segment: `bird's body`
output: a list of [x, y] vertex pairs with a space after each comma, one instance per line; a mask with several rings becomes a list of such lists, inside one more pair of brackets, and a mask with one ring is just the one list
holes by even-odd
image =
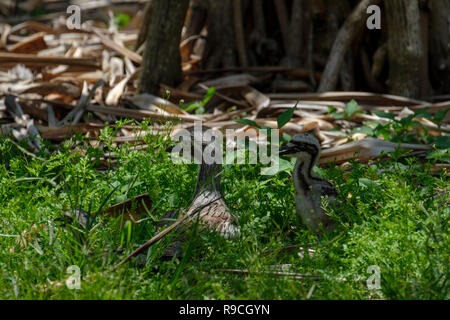
[[305, 225], [311, 229], [318, 232], [322, 229], [331, 229], [333, 222], [323, 208], [323, 201], [327, 201], [330, 205], [337, 201], [337, 192], [333, 185], [313, 172], [313, 168], [317, 163], [320, 157], [321, 148], [320, 144], [316, 138], [309, 134], [301, 134], [295, 136], [286, 147], [282, 147], [280, 154], [298, 158], [294, 167], [293, 178], [295, 190], [295, 198], [297, 213], [301, 218]]
[[[207, 164], [203, 160], [199, 167], [197, 182], [192, 202], [188, 208], [182, 211], [180, 215], [175, 222], [171, 223], [176, 217], [178, 211], [171, 211], [165, 214], [158, 224], [158, 228], [167, 227], [145, 243], [120, 262], [117, 266], [119, 266], [145, 250], [163, 238], [172, 231], [176, 229], [178, 236], [178, 240], [167, 248], [164, 256], [181, 256], [181, 242], [184, 242], [183, 235], [186, 228], [193, 225], [198, 221], [200, 226], [210, 231], [215, 231], [225, 238], [230, 239], [234, 239], [238, 237], [240, 233], [237, 217], [232, 214], [227, 205], [221, 191], [221, 180], [222, 164], [218, 163]], [[207, 145], [202, 142], [194, 142], [194, 149], [200, 145], [203, 151]]]
[[[203, 163], [199, 165], [199, 170], [196, 188], [194, 197], [190, 205], [172, 226], [176, 225], [177, 241], [168, 247], [162, 256], [165, 258], [182, 255], [181, 243], [185, 241], [184, 234], [186, 227], [191, 226], [198, 222], [200, 227], [208, 230], [217, 232], [226, 239], [234, 239], [240, 234], [240, 230], [238, 226], [237, 219], [230, 211], [224, 200], [221, 190], [220, 179], [221, 165], [212, 164], [208, 165]], [[158, 225], [161, 228], [169, 224], [168, 222], [176, 218], [177, 211], [172, 211], [165, 214]]]
[[190, 206], [185, 210], [181, 217], [186, 223], [195, 222], [198, 218], [201, 225], [205, 226], [211, 231], [216, 231], [222, 236], [229, 239], [235, 238], [239, 233], [237, 217], [232, 214], [227, 206], [221, 190], [221, 175], [223, 167], [221, 163], [217, 163], [215, 159], [210, 163], [205, 161], [203, 155], [205, 148], [209, 145], [205, 142], [206, 138], [205, 133], [203, 130], [201, 140], [197, 141], [194, 132], [190, 132], [193, 139], [192, 147], [194, 148], [194, 157], [197, 153], [195, 150], [200, 151], [201, 158], [199, 162], [196, 186]]
[[232, 214], [226, 204], [221, 191], [221, 177], [222, 165], [214, 163], [212, 164], [201, 163], [199, 167], [197, 182], [194, 199], [186, 213], [186, 216], [193, 217], [189, 220], [193, 220], [198, 216], [201, 223], [205, 224], [211, 231], [216, 231], [222, 236], [226, 238], [232, 239], [239, 235], [239, 229], [237, 223], [237, 217]]

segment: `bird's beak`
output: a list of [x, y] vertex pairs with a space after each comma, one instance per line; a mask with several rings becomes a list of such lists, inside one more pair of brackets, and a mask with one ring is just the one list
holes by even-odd
[[288, 143], [288, 144], [284, 146], [279, 149], [279, 155], [282, 156], [288, 156], [293, 154], [297, 152], [297, 149], [296, 149], [294, 144], [290, 143]]

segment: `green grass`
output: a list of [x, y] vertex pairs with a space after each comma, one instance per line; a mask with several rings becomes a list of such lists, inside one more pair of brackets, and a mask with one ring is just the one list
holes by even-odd
[[[336, 230], [319, 238], [305, 228], [295, 213], [294, 190], [290, 172], [281, 172], [275, 176], [265, 177], [260, 175], [261, 166], [241, 165], [225, 166], [222, 180], [224, 194], [230, 209], [240, 217], [241, 237], [236, 241], [225, 240], [213, 233], [207, 234], [192, 231], [185, 246], [188, 252], [183, 260], [162, 261], [160, 257], [168, 241], [158, 243], [149, 252], [113, 271], [114, 265], [156, 233], [156, 220], [167, 211], [188, 206], [195, 186], [197, 169], [195, 165], [174, 164], [165, 150], [168, 144], [162, 137], [146, 136], [145, 141], [150, 147], [143, 151], [130, 151], [128, 145], [117, 149], [111, 145], [112, 128], [102, 131], [103, 148], [93, 148], [76, 136], [55, 150], [48, 144], [48, 152], [40, 152], [36, 158], [25, 153], [7, 138], [0, 138], [0, 298], [7, 299], [449, 299], [449, 239], [449, 193], [448, 174], [443, 172], [438, 176], [429, 175], [429, 169], [434, 160], [422, 163], [417, 160], [376, 162], [365, 164], [352, 163], [352, 169], [346, 172], [338, 167], [323, 168], [318, 171], [337, 186], [343, 204], [337, 208], [327, 208], [339, 223]], [[81, 208], [93, 212], [148, 191], [153, 203], [152, 209], [144, 214], [144, 220], [136, 225], [127, 224], [122, 228], [119, 220], [99, 216], [88, 231], [55, 222], [69, 208]], [[272, 265], [291, 265], [291, 272], [307, 275], [317, 275], [319, 279], [297, 279], [265, 273]], [[101, 156], [104, 151], [115, 151], [118, 155], [116, 167], [101, 171], [95, 168], [96, 162], [89, 159]], [[81, 270], [81, 290], [71, 290], [66, 287], [67, 267], [77, 265]], [[366, 271], [373, 264], [381, 270], [381, 289], [369, 291], [365, 282], [372, 274]], [[301, 258], [297, 251], [285, 250], [291, 246], [315, 249], [314, 255]], [[249, 275], [225, 273], [221, 269], [249, 270]], [[32, 230], [36, 226], [25, 246], [19, 235]]]

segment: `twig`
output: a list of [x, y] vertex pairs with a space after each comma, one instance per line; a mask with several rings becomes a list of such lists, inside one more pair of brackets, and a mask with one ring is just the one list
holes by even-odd
[[9, 138], [7, 138], [8, 141], [16, 146], [19, 150], [25, 154], [38, 160], [44, 162], [48, 162], [48, 160], [40, 157], [29, 151], [22, 147], [14, 141]]
[[[228, 102], [237, 105], [235, 106], [240, 106], [246, 108], [248, 107], [248, 105], [239, 101], [222, 94], [216, 91], [215, 94], [218, 97]], [[209, 87], [201, 83], [197, 85], [206, 92], [210, 89]]]
[[0, 52], [0, 65], [3, 64], [12, 63], [16, 64], [21, 63], [26, 65], [30, 64], [35, 65], [45, 65], [52, 64], [61, 65], [76, 66], [96, 69], [100, 67], [93, 59], [87, 58], [80, 58], [58, 57], [48, 57], [38, 56], [31, 54], [20, 54], [12, 53]]
[[56, 127], [57, 125], [57, 121], [52, 105], [48, 104], [45, 105], [47, 105], [48, 119], [48, 123], [49, 127]]
[[89, 92], [88, 95], [82, 95], [79, 101], [78, 102], [77, 107], [75, 108], [71, 111], [59, 122], [57, 126], [62, 126], [68, 124], [68, 123], [73, 116], [73, 120], [71, 124], [71, 125], [75, 125], [79, 120], [87, 107], [87, 106], [94, 95], [96, 90], [101, 86], [105, 84], [105, 80], [101, 79], [100, 80], [96, 82]]
[[113, 270], [115, 270], [122, 265], [127, 262], [134, 257], [141, 253], [160, 240], [169, 233], [183, 223], [190, 219], [198, 213], [200, 213], [204, 208], [221, 199], [222, 198], [217, 198], [198, 208], [190, 215], [186, 215], [153, 237], [131, 253], [114, 267]]
[[100, 39], [103, 44], [107, 47], [117, 52], [122, 54], [127, 57], [132, 61], [137, 63], [140, 64], [142, 63], [142, 56], [141, 56], [135, 52], [134, 52], [119, 44], [102, 34], [98, 29], [94, 28], [92, 28], [92, 30]]
[[163, 121], [174, 121], [181, 120], [189, 122], [203, 121], [202, 117], [190, 114], [186, 115], [177, 114], [171, 115], [162, 114], [145, 110], [136, 110], [128, 109], [117, 107], [112, 108], [95, 105], [88, 105], [86, 110], [93, 112], [97, 112], [127, 118], [131, 118], [135, 119], [140, 120], [147, 118], [151, 118]]
[[241, 274], [247, 276], [251, 274], [262, 275], [272, 275], [280, 277], [286, 276], [287, 277], [291, 277], [297, 280], [308, 279], [312, 280], [316, 280], [316, 281], [321, 279], [320, 276], [316, 275], [308, 275], [297, 273], [292, 272], [274, 271], [260, 271], [250, 272], [249, 270], [245, 269], [216, 269], [215, 271], [223, 273], [237, 274]]

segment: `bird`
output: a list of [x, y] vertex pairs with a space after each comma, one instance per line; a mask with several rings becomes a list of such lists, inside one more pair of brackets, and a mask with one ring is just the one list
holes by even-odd
[[[182, 211], [176, 221], [169, 225], [171, 221], [176, 218], [177, 211], [171, 211], [165, 214], [160, 221], [158, 227], [168, 226], [137, 249], [117, 265], [118, 266], [124, 263], [145, 250], [174, 230], [182, 234], [186, 228], [193, 225], [198, 221], [201, 226], [205, 226], [207, 230], [215, 232], [226, 239], [234, 240], [239, 237], [240, 231], [238, 217], [231, 212], [224, 198], [221, 188], [221, 175], [223, 167], [220, 162], [206, 163], [203, 159], [198, 166], [198, 172], [196, 186], [194, 193], [193, 199], [187, 209]], [[181, 248], [181, 243], [175, 243], [164, 252], [164, 256], [175, 255], [179, 256], [179, 251]], [[203, 139], [199, 141], [192, 139], [194, 149], [201, 146], [203, 152], [208, 145]], [[168, 148], [167, 151], [171, 152], [172, 148]]]
[[332, 205], [338, 205], [339, 202], [337, 189], [331, 183], [313, 172], [313, 168], [319, 162], [321, 151], [321, 147], [317, 138], [313, 134], [306, 133], [304, 134], [298, 134], [293, 137], [286, 146], [280, 148], [279, 155], [282, 156], [293, 157], [297, 159], [293, 171], [293, 177], [295, 192], [296, 211], [306, 226], [312, 230], [321, 234], [323, 230], [332, 230], [334, 226], [333, 220], [328, 216], [323, 208], [323, 200]]
[[[199, 216], [200, 221], [206, 224], [211, 231], [215, 231], [225, 238], [230, 239], [235, 239], [240, 233], [237, 216], [232, 213], [226, 203], [221, 188], [221, 182], [222, 164], [213, 163], [208, 165], [203, 161], [199, 166], [194, 198], [190, 207], [185, 215], [195, 217], [197, 211]], [[203, 148], [206, 146], [203, 143]]]
[[202, 129], [202, 135], [200, 140], [191, 128], [190, 132], [191, 140], [191, 147], [194, 148], [194, 155], [200, 154], [201, 158], [199, 162], [198, 169], [197, 180], [195, 189], [193, 199], [185, 214], [188, 221], [198, 216], [200, 222], [207, 226], [212, 231], [216, 231], [225, 238], [232, 239], [236, 238], [240, 232], [238, 226], [238, 219], [236, 215], [232, 214], [223, 197], [221, 186], [222, 163], [218, 163], [218, 159], [214, 159], [215, 156], [214, 149], [211, 156], [215, 161], [205, 161], [203, 155], [209, 144], [205, 135], [206, 129]]

